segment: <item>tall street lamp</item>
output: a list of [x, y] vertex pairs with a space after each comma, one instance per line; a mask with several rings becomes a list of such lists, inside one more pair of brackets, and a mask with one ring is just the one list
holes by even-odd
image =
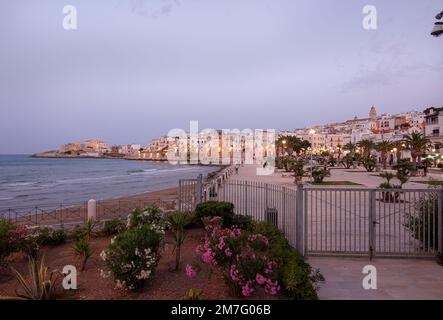
[[[313, 179], [313, 148], [312, 148], [311, 153], [310, 162], [310, 166], [311, 172], [310, 179], [311, 183]], [[313, 147], [313, 135], [315, 134], [315, 130], [313, 129], [312, 128], [309, 132], [309, 135], [311, 135], [312, 146]]]
[[[435, 22], [434, 27], [431, 33], [432, 36], [438, 37], [442, 35], [443, 33], [443, 22], [437, 21], [439, 22]], [[438, 20], [442, 20], [443, 16], [443, 11], [438, 14], [437, 14], [435, 18]]]

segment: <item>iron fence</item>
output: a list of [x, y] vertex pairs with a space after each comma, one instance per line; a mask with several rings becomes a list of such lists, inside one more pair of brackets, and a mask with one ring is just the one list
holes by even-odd
[[[9, 208], [0, 208], [0, 219], [19, 225], [44, 226], [56, 226], [70, 227], [68, 226], [84, 223], [88, 218], [88, 207], [87, 202], [78, 204], [48, 204], [37, 206], [28, 206]], [[116, 218], [125, 218], [130, 212], [136, 208], [144, 208], [150, 206], [157, 206], [167, 211], [176, 209], [176, 201], [164, 201], [160, 199], [129, 199], [127, 200], [115, 200], [97, 201], [96, 212], [96, 216], [98, 220], [103, 221]]]
[[252, 181], [218, 179], [202, 185], [198, 179], [194, 179], [192, 184], [188, 184], [192, 194], [192, 201], [187, 203], [186, 211], [192, 211], [199, 202], [213, 200], [233, 202], [236, 214], [247, 215], [257, 221], [267, 221], [275, 224], [284, 232], [291, 244], [304, 254], [311, 255], [338, 255], [380, 257], [433, 257], [443, 250], [443, 240], [442, 231], [443, 227], [442, 210], [443, 191], [439, 189], [374, 189], [352, 188], [318, 188], [288, 187]]

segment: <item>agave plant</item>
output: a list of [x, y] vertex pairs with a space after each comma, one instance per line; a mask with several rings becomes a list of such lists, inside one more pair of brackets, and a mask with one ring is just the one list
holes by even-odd
[[[34, 259], [30, 258], [28, 263], [29, 275], [29, 280], [25, 278], [22, 274], [13, 268], [11, 268], [24, 293], [20, 293], [16, 290], [16, 297], [10, 298], [9, 299], [39, 300], [53, 300], [55, 295], [56, 285], [58, 281], [58, 274], [53, 271], [48, 273], [48, 267], [45, 266], [44, 256], [42, 258], [40, 264]], [[8, 299], [7, 297], [3, 299]]]

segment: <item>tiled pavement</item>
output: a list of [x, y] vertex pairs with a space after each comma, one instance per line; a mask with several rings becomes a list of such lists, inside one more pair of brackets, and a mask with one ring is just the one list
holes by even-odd
[[[431, 260], [409, 259], [376, 259], [372, 261], [368, 259], [364, 258], [322, 257], [309, 257], [308, 262], [314, 267], [320, 269], [326, 280], [320, 287], [319, 292], [319, 299], [326, 299], [338, 300], [347, 299], [367, 300], [380, 299], [410, 299], [443, 300], [443, 266], [438, 265], [435, 261]], [[362, 272], [364, 265], [372, 265], [376, 267], [377, 273], [377, 290], [364, 290], [362, 282], [365, 275]]]

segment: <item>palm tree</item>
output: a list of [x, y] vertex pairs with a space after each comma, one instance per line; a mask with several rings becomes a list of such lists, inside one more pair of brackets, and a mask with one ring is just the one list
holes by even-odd
[[364, 139], [359, 142], [358, 145], [362, 150], [363, 152], [363, 156], [366, 158], [370, 156], [371, 150], [372, 150], [376, 147], [375, 146], [374, 142], [368, 139]]
[[401, 154], [405, 147], [405, 143], [403, 141], [399, 140], [392, 143], [392, 147], [395, 149], [396, 155], [396, 162], [398, 163], [401, 158]]
[[349, 151], [351, 155], [354, 155], [357, 146], [351, 142], [349, 142], [343, 146], [343, 150], [345, 150]]
[[303, 148], [307, 148], [310, 147], [310, 143], [307, 141], [294, 136], [282, 136], [276, 141], [276, 145], [279, 150], [284, 152], [288, 152], [289, 155], [292, 155], [294, 151], [296, 154], [300, 154]]
[[381, 153], [381, 157], [383, 165], [383, 168], [386, 169], [387, 167], [387, 160], [388, 154], [392, 148], [392, 143], [389, 141], [383, 140], [376, 144], [375, 149]]
[[420, 133], [412, 133], [412, 134], [404, 136], [404, 140], [403, 140], [405, 144], [407, 149], [411, 151], [411, 154], [414, 171], [416, 171], [417, 157], [421, 156], [421, 154], [425, 152], [429, 149], [431, 141], [422, 134]]

